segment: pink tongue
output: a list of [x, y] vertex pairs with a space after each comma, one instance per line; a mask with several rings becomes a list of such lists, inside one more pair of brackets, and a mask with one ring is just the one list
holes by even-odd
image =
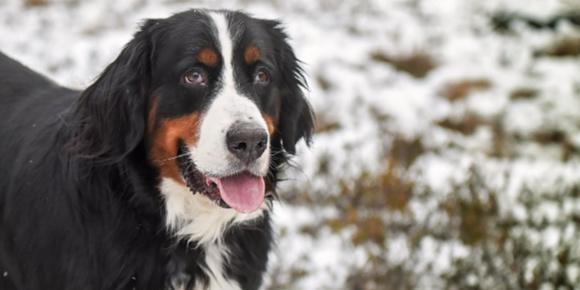
[[229, 206], [238, 211], [246, 213], [254, 211], [262, 205], [265, 197], [265, 186], [263, 178], [247, 173], [243, 173], [238, 175], [217, 179], [218, 178], [212, 179], [217, 185], [221, 195], [221, 197]]

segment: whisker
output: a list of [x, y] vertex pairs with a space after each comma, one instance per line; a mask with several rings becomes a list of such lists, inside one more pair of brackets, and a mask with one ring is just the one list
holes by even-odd
[[194, 164], [189, 158], [186, 162], [186, 169], [187, 171], [191, 171], [193, 169], [194, 165]]
[[177, 155], [176, 156], [165, 159], [160, 159], [154, 161], [156, 162], [163, 163], [169, 161], [174, 160], [179, 158], [188, 156], [190, 154], [188, 153], [185, 153]]

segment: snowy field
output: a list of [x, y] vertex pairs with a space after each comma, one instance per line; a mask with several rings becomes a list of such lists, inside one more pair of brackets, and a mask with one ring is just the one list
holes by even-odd
[[[308, 95], [318, 115], [318, 127], [312, 148], [301, 147], [274, 210], [279, 242], [272, 258], [266, 289], [580, 289], [580, 18], [566, 17], [580, 14], [580, 0], [465, 0], [355, 1], [321, 0], [227, 1], [139, 0], [68, 1], [0, 0], [0, 49], [38, 71], [54, 77], [59, 83], [76, 88], [87, 86], [130, 38], [142, 18], [165, 17], [177, 11], [198, 7], [241, 9], [260, 17], [283, 19], [299, 57], [304, 61], [310, 87]], [[550, 23], [550, 19], [561, 19], [544, 28], [529, 22]]]

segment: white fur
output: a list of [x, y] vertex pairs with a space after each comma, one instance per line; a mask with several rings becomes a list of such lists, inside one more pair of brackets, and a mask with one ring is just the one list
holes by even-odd
[[206, 249], [206, 261], [207, 267], [206, 272], [210, 278], [209, 280], [209, 284], [206, 289], [200, 287], [195, 290], [239, 290], [240, 288], [239, 284], [235, 281], [226, 278], [223, 272], [223, 264], [228, 255], [228, 249], [222, 244], [218, 242], [210, 245]]
[[178, 276], [171, 283], [171, 289], [180, 290], [240, 290], [239, 282], [226, 278], [223, 272], [223, 267], [224, 261], [227, 257], [229, 255], [227, 247], [220, 243], [214, 243], [206, 247], [205, 255], [206, 259], [206, 265], [204, 269], [209, 278], [209, 283], [207, 284], [197, 283], [193, 289], [187, 289], [185, 284], [188, 282], [188, 277]]

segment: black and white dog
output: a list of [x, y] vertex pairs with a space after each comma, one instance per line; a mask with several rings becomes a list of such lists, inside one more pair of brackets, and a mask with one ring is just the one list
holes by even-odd
[[304, 76], [279, 22], [253, 18], [240, 12], [201, 10], [191, 10], [163, 19], [148, 19], [120, 54], [85, 91], [76, 91], [61, 87], [0, 53], [0, 290], [179, 289], [258, 289], [261, 285], [272, 240], [269, 214], [279, 172], [300, 139], [310, 140], [313, 128], [313, 114], [303, 95]]

